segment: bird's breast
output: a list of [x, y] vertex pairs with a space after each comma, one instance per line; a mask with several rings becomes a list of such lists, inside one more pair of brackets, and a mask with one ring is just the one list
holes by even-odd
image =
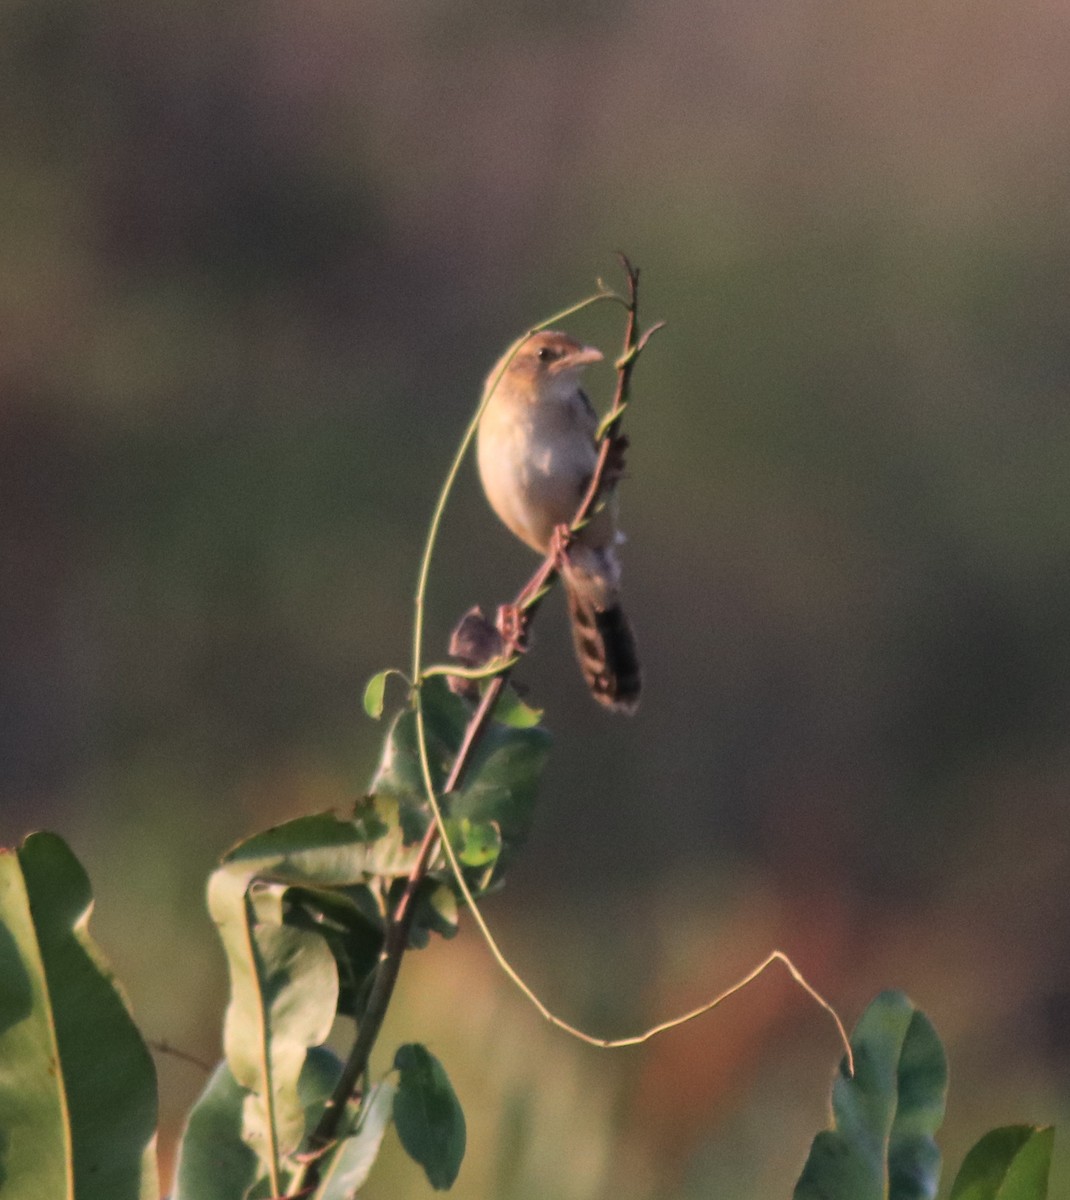
[[479, 469], [488, 499], [499, 517], [519, 537], [539, 552], [546, 552], [554, 527], [572, 521], [596, 462], [596, 452], [588, 431], [580, 426], [566, 404], [510, 405], [507, 396], [494, 396], [484, 415], [479, 428], [478, 451]]

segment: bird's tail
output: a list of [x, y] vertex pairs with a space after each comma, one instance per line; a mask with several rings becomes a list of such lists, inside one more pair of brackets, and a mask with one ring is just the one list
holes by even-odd
[[574, 547], [569, 551], [569, 562], [563, 572], [576, 654], [585, 679], [595, 699], [612, 710], [633, 713], [638, 705], [641, 689], [641, 674], [634, 634], [620, 603], [617, 587], [618, 568], [612, 550], [583, 553], [586, 548]]

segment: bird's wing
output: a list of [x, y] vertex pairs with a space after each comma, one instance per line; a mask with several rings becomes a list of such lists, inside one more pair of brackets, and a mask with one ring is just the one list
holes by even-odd
[[578, 395], [580, 400], [583, 420], [584, 425], [588, 427], [590, 435], [593, 441], [598, 425], [598, 420], [597, 415], [586, 393], [582, 389], [578, 389]]

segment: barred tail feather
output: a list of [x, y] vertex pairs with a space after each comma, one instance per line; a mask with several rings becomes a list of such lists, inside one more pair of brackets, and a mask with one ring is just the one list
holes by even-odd
[[641, 689], [641, 675], [633, 631], [621, 605], [617, 603], [603, 609], [598, 608], [576, 588], [568, 587], [567, 592], [576, 654], [584, 676], [595, 700], [612, 710], [633, 713], [638, 705]]

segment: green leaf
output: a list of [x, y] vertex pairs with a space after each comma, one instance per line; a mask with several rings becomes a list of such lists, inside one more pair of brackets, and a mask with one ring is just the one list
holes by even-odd
[[[451, 765], [460, 745], [471, 713], [465, 702], [450, 691], [443, 678], [433, 677], [424, 681], [420, 692], [432, 780], [436, 793], [441, 792]], [[390, 731], [380, 764], [372, 783], [372, 791], [377, 795], [389, 795], [405, 803], [423, 807], [425, 803], [425, 789], [418, 749], [416, 713], [410, 709], [399, 714]]]
[[[271, 1194], [260, 1159], [242, 1137], [246, 1106], [250, 1093], [238, 1084], [224, 1060], [218, 1066], [190, 1113], [179, 1149], [174, 1190], [170, 1200], [235, 1200], [250, 1194]], [[305, 1126], [310, 1129], [318, 1119], [342, 1069], [342, 1063], [334, 1053], [324, 1047], [313, 1047], [307, 1055], [298, 1079], [298, 1094], [305, 1113]]]
[[505, 725], [520, 729], [535, 728], [541, 721], [544, 714], [542, 710], [531, 707], [523, 701], [512, 686], [505, 686], [493, 710], [493, 719]]
[[365, 1102], [343, 1128], [337, 1148], [324, 1158], [320, 1174], [320, 1182], [311, 1200], [351, 1200], [360, 1186], [365, 1182], [378, 1155], [383, 1137], [390, 1121], [395, 1100], [395, 1087], [384, 1080], [371, 1089]]
[[456, 896], [449, 884], [428, 878], [421, 882], [415, 897], [415, 911], [410, 929], [409, 948], [422, 948], [427, 945], [430, 933], [436, 933], [449, 940], [458, 933], [458, 913]]
[[405, 844], [397, 800], [383, 795], [359, 800], [350, 814], [324, 813], [296, 819], [250, 838], [232, 850], [209, 882], [209, 907], [223, 940], [231, 979], [231, 997], [224, 1033], [225, 1056], [236, 1081], [250, 1092], [244, 1107], [243, 1135], [266, 1166], [276, 1191], [288, 1160], [307, 1128], [296, 1086], [309, 1048], [325, 1040], [338, 1008], [355, 1016], [363, 1000], [367, 976], [377, 959], [381, 938], [380, 897], [370, 889], [385, 889], [384, 881], [407, 877], [419, 850]]
[[500, 832], [504, 852], [514, 850], [525, 842], [533, 820], [538, 786], [551, 744], [550, 734], [542, 728], [517, 729], [491, 724], [473, 757], [472, 763], [458, 792], [449, 798], [449, 815], [455, 819], [466, 818], [475, 824], [495, 824]]
[[223, 863], [250, 878], [255, 877], [296, 885], [305, 883], [316, 888], [360, 885], [382, 876], [406, 876], [417, 858], [418, 849], [405, 845], [396, 799], [375, 796], [359, 799], [350, 812], [327, 812], [301, 817], [271, 828], [240, 843], [225, 855]]
[[451, 938], [458, 932], [458, 909], [456, 896], [448, 885], [438, 885], [429, 897], [429, 908], [432, 914], [432, 926], [434, 930], [444, 937]]
[[156, 1086], [153, 1062], [87, 928], [93, 900], [87, 875], [64, 842], [52, 833], [31, 834], [17, 851], [0, 850], [0, 1159], [0, 1184], [5, 1197], [93, 1200], [153, 1200], [158, 1194], [155, 1154]]
[[358, 886], [350, 888], [333, 888], [287, 887], [283, 899], [285, 924], [317, 933], [324, 938], [334, 957], [339, 977], [338, 1013], [358, 1019], [368, 979], [378, 962], [383, 943], [383, 921], [369, 886]]
[[305, 1131], [305, 1109], [298, 1092], [298, 1082], [309, 1047], [325, 1042], [334, 1019], [338, 995], [338, 974], [332, 954], [322, 936], [283, 925], [282, 887], [254, 886], [247, 873], [232, 865], [217, 869], [209, 882], [209, 909], [224, 942], [232, 989], [224, 1026], [224, 1051], [235, 1081], [251, 1094], [245, 1105], [243, 1135], [268, 1168], [274, 1185], [278, 1182], [286, 1157], [298, 1146]]
[[833, 1087], [834, 1129], [817, 1134], [794, 1194], [795, 1200], [932, 1200], [936, 1193], [941, 1159], [933, 1137], [943, 1119], [947, 1082], [947, 1066], [943, 1048], [929, 1020], [901, 993], [892, 991], [879, 994], [862, 1016], [851, 1039], [856, 1075], [849, 1078], [845, 1059]]
[[1023, 1125], [996, 1128], [982, 1137], [966, 1156], [950, 1193], [950, 1200], [1047, 1200], [1048, 1180], [1054, 1140], [1054, 1128]]
[[495, 862], [501, 852], [502, 844], [501, 835], [496, 825], [488, 821], [472, 821], [467, 817], [451, 818], [447, 820], [446, 826], [450, 836], [451, 845], [461, 864], [467, 867], [484, 867]]
[[449, 1190], [457, 1176], [465, 1153], [466, 1129], [462, 1109], [445, 1072], [439, 1061], [422, 1044], [410, 1043], [400, 1047], [396, 1053], [394, 1065], [401, 1075], [393, 1107], [394, 1121], [404, 1150], [423, 1168], [432, 1187], [438, 1190]]
[[[498, 723], [489, 725], [474, 754], [460, 788], [448, 798], [447, 815], [480, 824], [495, 824], [499, 830], [504, 848], [511, 851], [523, 843], [531, 827], [538, 784], [552, 739], [543, 728], [514, 728]], [[419, 839], [427, 828], [428, 818], [424, 780], [420, 765], [415, 712], [403, 712], [395, 722], [371, 788], [377, 797], [390, 796], [398, 801], [400, 819], [411, 842]], [[421, 690], [430, 772], [437, 795], [441, 793], [471, 716], [469, 707], [437, 678], [427, 679]]]
[[386, 683], [391, 671], [387, 669], [379, 672], [371, 677], [366, 686], [363, 696], [363, 706], [366, 713], [374, 720], [380, 720], [384, 709]]
[[391, 676], [395, 676], [404, 682], [411, 691], [411, 683], [403, 672], [394, 668], [389, 668], [379, 672], [368, 681], [363, 696], [363, 706], [366, 713], [374, 720], [379, 720], [384, 710], [386, 684]]
[[[407, 949], [424, 949], [429, 943], [431, 934], [436, 933], [447, 939], [453, 938], [458, 932], [458, 911], [456, 897], [449, 882], [441, 881], [429, 875], [418, 884], [413, 901], [413, 915], [409, 930]], [[391, 891], [389, 903], [395, 909], [406, 887], [399, 880]]]
[[309, 1049], [298, 1080], [298, 1092], [305, 1111], [306, 1128], [313, 1128], [322, 1114], [323, 1108], [342, 1072], [343, 1064], [340, 1058], [330, 1049], [324, 1046], [314, 1046]]
[[189, 1115], [179, 1149], [172, 1200], [233, 1200], [244, 1195], [262, 1173], [257, 1155], [242, 1139], [243, 1105], [248, 1092], [239, 1086], [224, 1060], [217, 1067]]

